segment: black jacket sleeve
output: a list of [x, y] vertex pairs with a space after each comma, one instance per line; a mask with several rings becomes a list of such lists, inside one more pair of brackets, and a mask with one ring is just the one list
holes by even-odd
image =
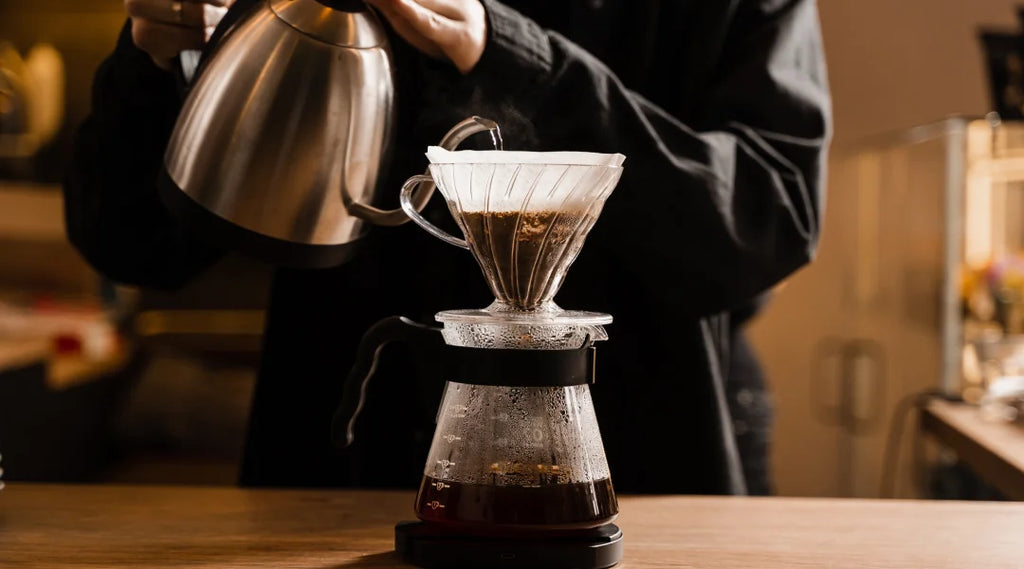
[[100, 67], [95, 75], [91, 114], [77, 132], [73, 160], [64, 185], [66, 227], [69, 239], [93, 267], [114, 281], [157, 288], [175, 288], [218, 259], [221, 254], [218, 250], [192, 237], [173, 221], [159, 199], [156, 189], [157, 174], [162, 166], [163, 153], [181, 105], [179, 84], [175, 76], [158, 68], [147, 55], [132, 43], [130, 23], [125, 26], [114, 52]]
[[[718, 51], [699, 55], [711, 61], [705, 85], [688, 101], [690, 124], [625, 87], [613, 72], [583, 49], [495, 0], [485, 0], [490, 28], [488, 46], [468, 79], [478, 86], [484, 100], [505, 100], [536, 129], [538, 141], [573, 141], [576, 150], [620, 152], [627, 156], [622, 180], [609, 199], [591, 239], [599, 239], [613, 261], [650, 291], [664, 291], [667, 282], [673, 289], [660, 295], [677, 310], [700, 316], [734, 308], [767, 289], [813, 258], [820, 230], [823, 202], [824, 164], [830, 133], [830, 102], [815, 0], [720, 0], [726, 15]], [[665, 68], [664, 73], [686, 72]]]

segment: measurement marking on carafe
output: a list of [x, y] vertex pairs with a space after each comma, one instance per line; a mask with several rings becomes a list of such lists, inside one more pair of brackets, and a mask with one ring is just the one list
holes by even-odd
[[438, 460], [437, 463], [438, 464], [443, 468], [447, 468], [451, 466], [455, 466], [455, 463], [450, 461], [447, 459], [441, 459], [443, 460]]
[[435, 487], [436, 490], [441, 491], [445, 489], [450, 488], [450, 485], [440, 481], [439, 481], [432, 483], [431, 486]]
[[449, 407], [450, 414], [451, 418], [465, 418], [469, 408], [467, 405], [453, 405]]
[[428, 507], [429, 507], [434, 510], [441, 509], [445, 508], [445, 505], [436, 500], [424, 504]]
[[462, 438], [453, 434], [448, 434], [441, 437], [442, 440], [446, 440], [449, 444], [455, 441], [460, 441], [463, 439]]

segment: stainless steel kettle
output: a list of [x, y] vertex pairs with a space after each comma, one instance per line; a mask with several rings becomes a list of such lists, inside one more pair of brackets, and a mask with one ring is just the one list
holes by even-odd
[[[229, 249], [241, 251], [272, 263], [298, 267], [324, 267], [342, 263], [351, 256], [370, 225], [399, 225], [409, 219], [401, 210], [385, 211], [374, 208], [379, 175], [386, 163], [394, 122], [394, 68], [386, 34], [376, 14], [361, 0], [265, 0], [236, 23], [213, 46], [189, 92], [170, 140], [158, 186], [166, 206], [184, 223]], [[493, 123], [481, 119], [462, 122], [441, 143], [450, 148], [472, 133], [490, 129]], [[422, 184], [416, 202], [421, 209], [434, 189], [431, 184]]]

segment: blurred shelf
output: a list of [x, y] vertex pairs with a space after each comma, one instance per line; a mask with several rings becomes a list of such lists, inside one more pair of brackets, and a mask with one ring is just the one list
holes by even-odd
[[76, 355], [55, 355], [49, 341], [36, 339], [26, 340], [0, 339], [0, 379], [4, 378], [4, 372], [41, 364], [46, 366], [46, 384], [48, 388], [55, 391], [62, 390], [103, 378], [119, 371], [127, 364], [129, 350], [122, 349], [107, 357], [95, 359]]
[[0, 286], [9, 289], [72, 294], [78, 296], [95, 294], [98, 277], [95, 272], [81, 257], [66, 237], [61, 186], [51, 184], [38, 184], [0, 180]]
[[119, 371], [127, 365], [129, 357], [129, 350], [122, 349], [108, 357], [97, 359], [91, 359], [78, 356], [54, 356], [50, 358], [47, 375], [47, 384], [53, 389], [65, 389], [102, 378]]
[[933, 399], [922, 409], [921, 422], [922, 430], [931, 434], [937, 440], [957, 453], [960, 459], [972, 469], [978, 476], [1008, 497], [1015, 500], [1024, 500], [1024, 429], [1017, 425], [984, 420], [976, 406]]
[[3, 372], [22, 368], [46, 362], [50, 356], [50, 348], [47, 342], [36, 340], [0, 340], [0, 378], [3, 378]]
[[62, 189], [59, 185], [43, 184], [32, 184], [20, 182], [0, 181], [0, 239], [32, 241], [62, 242], [66, 241], [64, 221]]
[[265, 311], [260, 309], [173, 309], [169, 310], [145, 310], [135, 316], [134, 330], [141, 348], [157, 346], [173, 349], [200, 357], [211, 363], [258, 366], [260, 361], [265, 323]]

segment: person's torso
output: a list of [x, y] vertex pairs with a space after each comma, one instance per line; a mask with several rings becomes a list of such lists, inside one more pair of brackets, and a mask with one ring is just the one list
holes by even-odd
[[[316, 271], [280, 271], [276, 276], [250, 442], [277, 437], [283, 442], [247, 456], [247, 470], [266, 473], [248, 483], [323, 485], [410, 486], [419, 481], [442, 387], [420, 375], [401, 346], [385, 350], [358, 428], [356, 448], [345, 452], [330, 448], [329, 422], [361, 334], [376, 320], [397, 313], [429, 324], [438, 310], [484, 307], [493, 299], [471, 254], [441, 242], [410, 223], [399, 228], [374, 228], [372, 243], [359, 259], [335, 269]], [[714, 474], [698, 474], [705, 449], [692, 442], [716, 420], [706, 402], [713, 396], [711, 362], [699, 319], [665, 310], [662, 300], [672, 295], [672, 282], [657, 290], [646, 290], [617, 266], [600, 244], [616, 231], [598, 221], [593, 231], [608, 235], [587, 242], [555, 299], [563, 308], [608, 312], [616, 319], [608, 328], [610, 340], [599, 345], [598, 381], [592, 390], [609, 458], [620, 490], [713, 492]], [[702, 61], [690, 52], [701, 47], [695, 36], [708, 36], [707, 21], [714, 2], [676, 1], [629, 2], [592, 0], [557, 3], [532, 0], [506, 3], [574, 41], [604, 61], [627, 86], [672, 113], [687, 114], [686, 92], [692, 91], [701, 73], [689, 63]], [[396, 195], [401, 181], [426, 167], [423, 151], [444, 132], [397, 132], [392, 171], [385, 186]], [[428, 214], [438, 220], [449, 214], [437, 196]], [[415, 119], [399, 120], [399, 125], [412, 129]], [[674, 437], [678, 441], [672, 450], [661, 445]]]

